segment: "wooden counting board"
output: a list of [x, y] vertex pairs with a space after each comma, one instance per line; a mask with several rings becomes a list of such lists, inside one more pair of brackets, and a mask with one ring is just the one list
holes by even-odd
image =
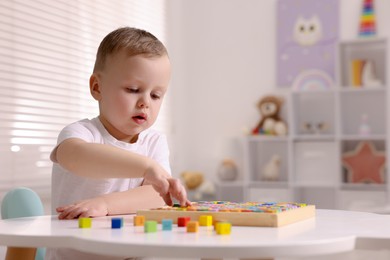
[[175, 224], [177, 224], [177, 217], [190, 217], [192, 220], [197, 221], [201, 215], [211, 215], [215, 221], [225, 221], [229, 222], [234, 226], [280, 227], [289, 224], [310, 218], [315, 217], [315, 206], [302, 203], [274, 203], [252, 202], [238, 203], [222, 201], [201, 201], [199, 202], [192, 202], [192, 205], [188, 207], [170, 206], [148, 210], [143, 210], [137, 211], [137, 215], [141, 215], [145, 216], [146, 220], [154, 220], [159, 222], [163, 219], [172, 219]]

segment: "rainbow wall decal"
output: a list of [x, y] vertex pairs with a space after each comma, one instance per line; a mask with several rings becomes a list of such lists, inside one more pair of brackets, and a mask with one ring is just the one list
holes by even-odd
[[313, 69], [309, 69], [311, 70], [306, 70], [300, 73], [295, 79], [293, 83], [292, 88], [294, 90], [300, 91], [317, 90], [327, 90], [331, 89], [334, 85], [334, 81], [332, 79], [326, 72], [319, 70]]

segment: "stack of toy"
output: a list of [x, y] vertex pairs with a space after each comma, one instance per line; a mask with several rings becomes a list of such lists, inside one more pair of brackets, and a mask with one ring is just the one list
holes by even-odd
[[361, 19], [360, 21], [359, 36], [365, 36], [363, 37], [370, 36], [374, 36], [376, 33], [376, 26], [374, 10], [374, 0], [364, 0], [363, 3]]

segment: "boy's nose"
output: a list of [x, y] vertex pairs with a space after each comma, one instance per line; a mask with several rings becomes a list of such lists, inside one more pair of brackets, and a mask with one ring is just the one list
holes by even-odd
[[137, 105], [139, 106], [137, 107], [144, 108], [148, 108], [149, 106], [149, 102], [148, 98], [143, 98], [139, 100]]

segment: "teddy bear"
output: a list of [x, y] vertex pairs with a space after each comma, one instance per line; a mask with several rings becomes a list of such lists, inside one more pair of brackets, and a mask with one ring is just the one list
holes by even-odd
[[203, 182], [204, 180], [203, 173], [199, 172], [187, 171], [181, 173], [181, 178], [183, 179], [185, 187], [189, 190], [194, 190], [198, 188]]
[[257, 134], [273, 135], [282, 136], [287, 134], [287, 126], [285, 122], [281, 119], [279, 115], [281, 108], [283, 104], [283, 100], [279, 97], [271, 95], [269, 95], [261, 98], [257, 104], [259, 110], [261, 115], [261, 119], [257, 126], [252, 130], [252, 134], [256, 135]]
[[188, 195], [190, 199], [198, 200], [213, 200], [216, 193], [215, 187], [213, 183], [207, 180], [206, 181], [202, 172], [190, 171], [186, 171], [181, 173], [180, 177], [181, 177], [188, 192]]

